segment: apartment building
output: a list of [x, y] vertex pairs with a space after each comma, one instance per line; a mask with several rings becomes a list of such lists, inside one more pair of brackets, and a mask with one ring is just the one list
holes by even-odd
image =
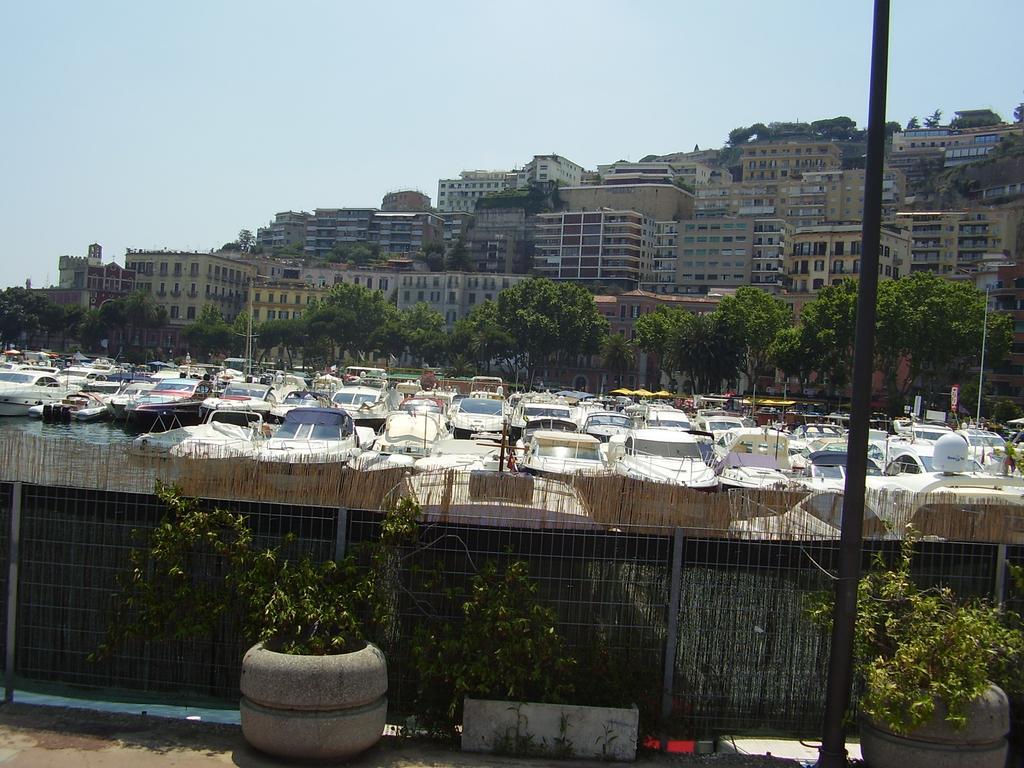
[[537, 155], [516, 174], [516, 188], [525, 188], [531, 183], [556, 183], [560, 186], [578, 186], [581, 182], [584, 170], [581, 166], [557, 154]]
[[786, 248], [794, 229], [785, 219], [772, 217], [753, 220], [753, 227], [751, 257], [751, 277], [750, 284], [777, 295], [783, 290], [783, 276], [785, 272]]
[[418, 190], [398, 190], [386, 193], [382, 199], [381, 210], [387, 212], [412, 212], [427, 211], [431, 209], [431, 200], [429, 196]]
[[[863, 220], [865, 169], [851, 169], [834, 171], [808, 172], [781, 185], [778, 213], [795, 227], [815, 226], [828, 222], [854, 222]], [[891, 220], [903, 205], [906, 193], [906, 182], [904, 173], [900, 169], [886, 168], [883, 173], [882, 208], [882, 220]]]
[[498, 293], [530, 277], [524, 274], [485, 274], [458, 272], [425, 273], [416, 272], [397, 275], [394, 283], [398, 309], [402, 310], [409, 309], [419, 303], [424, 303], [444, 317], [447, 326], [450, 330], [457, 321], [467, 316], [477, 305], [497, 298]]
[[[917, 181], [930, 172], [943, 167], [950, 167], [976, 161], [982, 159], [1007, 137], [1013, 135], [1024, 136], [1024, 124], [1005, 124], [976, 128], [959, 129], [948, 126], [925, 127], [896, 132], [893, 136], [888, 162], [893, 167], [903, 170], [909, 181]], [[956, 112], [958, 116], [966, 115], [970, 112]]]
[[480, 209], [473, 217], [472, 226], [464, 233], [464, 242], [468, 250], [476, 271], [490, 273], [526, 273], [532, 263], [533, 251], [533, 224], [523, 208]]
[[734, 288], [751, 283], [751, 258], [753, 238], [753, 219], [733, 217], [703, 218], [679, 223], [681, 238], [677, 274], [673, 293], [700, 294], [714, 293], [721, 289]]
[[516, 186], [516, 173], [511, 171], [470, 170], [461, 172], [457, 179], [440, 179], [438, 185], [437, 210], [442, 213], [472, 213], [475, 209], [476, 200], [484, 196], [500, 192]]
[[583, 211], [543, 214], [537, 216], [535, 249], [533, 266], [535, 274], [557, 280], [572, 280], [578, 282], [616, 284], [626, 288], [635, 288], [642, 282], [650, 282], [653, 268], [655, 219], [635, 210], [602, 209], [595, 211]]
[[272, 221], [265, 227], [257, 228], [256, 244], [268, 248], [280, 248], [290, 246], [303, 247], [306, 239], [307, 227], [313, 215], [307, 212], [286, 211], [277, 213]]
[[838, 145], [828, 142], [806, 141], [781, 141], [777, 142], [756, 142], [744, 145], [741, 152], [742, 181], [759, 181], [783, 179], [808, 172], [838, 170], [842, 169], [842, 154]]
[[444, 239], [444, 219], [439, 215], [430, 211], [408, 212], [388, 211], [360, 208], [340, 209], [316, 209], [307, 226], [305, 252], [314, 257], [325, 257], [338, 245], [349, 243], [376, 243], [384, 254], [409, 254], [419, 251], [425, 242]]
[[308, 283], [295, 269], [295, 276], [275, 278], [256, 278], [251, 287], [252, 295], [251, 307], [253, 323], [278, 320], [300, 319], [310, 306], [326, 296], [329, 292], [331, 286]]
[[[817, 293], [826, 286], [838, 284], [847, 278], [858, 279], [861, 271], [862, 224], [825, 224], [812, 227], [795, 228], [790, 236], [785, 276], [788, 290], [788, 300], [797, 314], [802, 305], [815, 298]], [[881, 238], [878, 269], [880, 279], [896, 279], [907, 272], [910, 253], [910, 238], [899, 228], [884, 224], [881, 228]]]
[[654, 223], [654, 239], [653, 244], [654, 252], [652, 270], [649, 280], [641, 281], [640, 288], [647, 291], [664, 294], [679, 292], [678, 278], [679, 246], [681, 242], [680, 233], [683, 223], [675, 221], [663, 221]]
[[236, 252], [216, 252], [204, 253], [183, 251], [127, 249], [125, 259], [127, 268], [136, 273], [136, 287], [152, 294], [157, 304], [167, 309], [169, 326], [182, 326], [193, 322], [208, 303], [214, 305], [229, 323], [246, 307], [248, 286], [256, 274], [256, 264], [239, 259]]
[[1002, 260], [992, 262], [977, 273], [976, 286], [981, 290], [988, 290], [992, 309], [1010, 314], [1014, 322], [1013, 342], [1007, 359], [999, 366], [985, 371], [986, 389], [990, 386], [992, 394], [999, 398], [1010, 398], [1019, 405], [1024, 405], [1024, 264]]
[[676, 221], [693, 218], [694, 212], [694, 195], [673, 184], [651, 183], [635, 184], [597, 185], [560, 188], [559, 193], [565, 210], [576, 211], [594, 211], [603, 209], [626, 210], [636, 211], [656, 221]]
[[683, 162], [647, 161], [635, 162], [619, 161], [615, 163], [598, 166], [597, 181], [591, 183], [613, 185], [620, 184], [653, 183], [669, 184], [680, 183], [689, 187], [691, 191], [700, 186], [711, 184], [715, 172], [711, 166], [698, 162]]
[[955, 274], [958, 269], [973, 269], [989, 254], [1005, 254], [1014, 259], [1024, 256], [1021, 250], [1024, 245], [1024, 208], [978, 208], [959, 211], [911, 211], [898, 213], [895, 218], [896, 225], [904, 231], [910, 240], [909, 271], [932, 271], [944, 275]]
[[698, 218], [717, 218], [727, 216], [773, 217], [780, 214], [782, 189], [780, 182], [751, 181], [731, 182], [722, 181], [697, 188], [695, 192], [694, 216]]

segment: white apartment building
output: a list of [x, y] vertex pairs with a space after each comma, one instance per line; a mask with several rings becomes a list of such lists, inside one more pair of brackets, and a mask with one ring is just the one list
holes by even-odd
[[476, 200], [486, 195], [497, 193], [516, 186], [517, 177], [515, 172], [503, 171], [471, 170], [461, 172], [458, 179], [440, 179], [438, 185], [437, 210], [441, 213], [472, 213], [475, 209]]

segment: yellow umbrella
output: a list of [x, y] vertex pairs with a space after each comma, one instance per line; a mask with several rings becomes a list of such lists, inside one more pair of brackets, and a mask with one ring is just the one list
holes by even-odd
[[610, 390], [610, 394], [617, 395], [633, 395], [634, 393], [633, 391], [627, 388], [619, 388], [611, 391]]
[[632, 393], [637, 396], [644, 397], [651, 397], [655, 394], [645, 389], [638, 389]]
[[672, 395], [673, 394], [665, 390], [661, 390], [653, 394], [656, 397], [671, 397]]

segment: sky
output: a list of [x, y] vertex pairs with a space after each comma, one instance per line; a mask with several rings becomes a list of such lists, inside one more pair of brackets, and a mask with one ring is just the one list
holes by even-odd
[[[418, 188], [436, 201], [437, 181], [470, 169], [512, 169], [539, 154], [558, 153], [589, 169], [612, 161], [723, 145], [730, 129], [755, 123], [849, 116], [866, 125], [873, 2], [714, 0], [582, 0], [329, 2], [72, 0], [0, 2], [0, 224], [0, 286], [55, 284], [60, 254], [83, 255], [92, 241], [104, 246], [104, 260], [123, 264], [126, 247], [209, 250], [268, 223], [276, 211], [339, 207], [377, 207], [386, 191]], [[1024, 2], [995, 0], [976, 6], [942, 0], [896, 0], [892, 3], [887, 118], [904, 123], [911, 117], [987, 106], [1009, 119], [1024, 95], [1018, 33], [1024, 26]]]

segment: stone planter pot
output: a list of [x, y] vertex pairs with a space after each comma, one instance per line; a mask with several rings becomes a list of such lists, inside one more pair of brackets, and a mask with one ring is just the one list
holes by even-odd
[[635, 760], [638, 731], [638, 708], [613, 708], [471, 699], [467, 696], [464, 700], [461, 746], [464, 751], [514, 754], [522, 756], [548, 756], [568, 758], [591, 758], [620, 761]]
[[387, 711], [387, 668], [383, 653], [372, 643], [353, 653], [321, 656], [285, 654], [269, 650], [261, 642], [247, 652], [242, 662], [240, 715], [243, 735], [251, 745], [264, 752], [283, 757], [316, 760], [343, 760], [356, 755], [374, 745], [382, 737]]
[[1008, 746], [1006, 735], [1010, 730], [1008, 698], [999, 687], [993, 685], [969, 706], [967, 713], [967, 725], [958, 730], [945, 720], [947, 708], [938, 701], [932, 718], [917, 729], [905, 735], [895, 734], [882, 724], [863, 718], [860, 729], [862, 758], [870, 768], [1005, 768]]

